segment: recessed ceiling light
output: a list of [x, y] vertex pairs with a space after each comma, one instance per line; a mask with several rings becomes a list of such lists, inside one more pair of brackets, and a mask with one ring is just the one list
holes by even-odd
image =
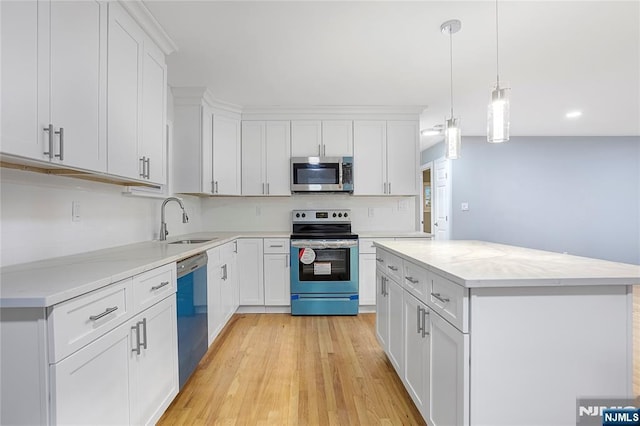
[[566, 114], [566, 118], [567, 118], [571, 119], [580, 117], [582, 114], [582, 112], [577, 110], [575, 111], [571, 111], [567, 113]]

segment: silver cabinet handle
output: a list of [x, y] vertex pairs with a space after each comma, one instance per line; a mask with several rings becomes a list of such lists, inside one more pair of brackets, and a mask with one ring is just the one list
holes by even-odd
[[323, 145], [323, 156], [326, 156], [326, 145]]
[[49, 126], [42, 129], [46, 132], [48, 132], [48, 151], [44, 152], [44, 155], [48, 155], [51, 160], [53, 157], [53, 147], [54, 129], [53, 124], [49, 124]]
[[318, 144], [318, 156], [321, 156], [321, 144]]
[[268, 247], [273, 248], [282, 248], [285, 246], [281, 245], [271, 245]]
[[398, 271], [398, 268], [392, 265], [388, 265], [388, 269], [389, 269], [395, 272]]
[[59, 153], [54, 156], [58, 158], [62, 161], [64, 160], [64, 130], [61, 126], [58, 131], [54, 131], [56, 132], [54, 133], [59, 135]]
[[164, 287], [170, 284], [169, 280], [164, 282], [161, 282], [161, 284], [154, 286], [151, 287], [151, 290], [154, 291]]
[[238, 248], [237, 241], [234, 241], [234, 250], [233, 252], [237, 254], [238, 252]]
[[391, 186], [391, 182], [389, 182], [388, 185], [388, 194], [391, 194], [392, 193]]
[[387, 288], [388, 279], [385, 277], [383, 277], [384, 283], [384, 295], [385, 297], [388, 296], [388, 286]]
[[384, 290], [384, 277], [381, 277], [380, 280], [381, 285], [380, 286], [380, 293], [383, 297], [385, 295]]
[[423, 338], [431, 334], [426, 330], [426, 318], [428, 314], [429, 316], [429, 312], [427, 309], [423, 309], [422, 324], [423, 322], [422, 331], [422, 336]]
[[423, 318], [421, 314], [422, 309], [420, 305], [417, 305], [417, 315], [416, 313], [417, 321], [417, 334], [420, 334], [423, 329], [423, 327], [421, 327], [421, 319]]
[[150, 157], [149, 157], [147, 158], [146, 159], [146, 164], [145, 177], [146, 179], [150, 179]]
[[267, 191], [266, 190], [268, 196], [270, 193], [270, 185], [267, 181], [266, 187]]
[[377, 258], [376, 256], [376, 261], [382, 263], [383, 261], [383, 259], [381, 258]]
[[387, 184], [385, 181], [383, 185], [384, 185], [383, 193], [386, 194], [387, 194]]
[[285, 263], [285, 268], [289, 268], [290, 266], [290, 255], [288, 254], [286, 254]]
[[217, 195], [218, 191], [218, 181], [215, 181], [215, 192]]
[[444, 303], [447, 303], [451, 300], [448, 298], [444, 297], [439, 293], [433, 293], [432, 291], [431, 295], [440, 301]]
[[130, 351], [138, 353], [136, 354], [140, 356], [140, 348], [141, 344], [140, 337], [140, 332], [139, 325], [140, 327], [140, 322], [139, 322], [135, 324], [137, 325], [131, 327], [131, 331], [132, 329], [136, 334], [136, 346]]
[[374, 248], [375, 246], [372, 242], [370, 246], [372, 248]]
[[222, 266], [223, 275], [222, 278], [223, 280], [227, 280], [228, 277], [227, 272], [227, 264], [223, 265]]
[[266, 195], [266, 188], [265, 190], [266, 186], [265, 183], [262, 183], [262, 194], [265, 195]]
[[90, 320], [95, 321], [117, 310], [118, 308], [118, 306], [114, 306], [116, 307], [108, 308], [103, 312], [97, 315], [93, 315], [89, 317]]
[[415, 280], [414, 278], [409, 276], [405, 276], [405, 280], [406, 279], [410, 282], [414, 284], [418, 284], [419, 282], [419, 280]]
[[143, 318], [142, 322], [138, 323], [142, 325], [143, 329], [143, 337], [144, 341], [142, 344], [144, 349], [147, 349], [147, 325], [146, 318]]
[[142, 156], [139, 161], [141, 162], [141, 171], [139, 175], [141, 178], [145, 178], [145, 177], [146, 158], [146, 157]]

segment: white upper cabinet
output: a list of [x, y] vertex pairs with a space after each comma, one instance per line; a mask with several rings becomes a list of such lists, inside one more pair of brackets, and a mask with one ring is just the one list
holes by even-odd
[[106, 45], [104, 36], [106, 25], [106, 3], [95, 1], [71, 2], [26, 1], [22, 2], [2, 2], [2, 38], [2, 152], [38, 160], [47, 161], [71, 167], [104, 172], [106, 168], [106, 131], [104, 124], [106, 101], [103, 78], [106, 73]]
[[174, 192], [213, 195], [241, 195], [241, 142], [240, 138], [241, 124], [239, 111], [213, 107], [205, 88], [173, 88], [174, 100], [174, 144], [172, 163]]
[[417, 177], [418, 133], [418, 121], [354, 121], [354, 195], [415, 195], [417, 191], [416, 181]]
[[291, 121], [291, 128], [292, 156], [297, 157], [320, 156], [353, 156], [353, 132], [352, 121], [346, 120], [306, 121]]
[[332, 120], [330, 121], [322, 121], [322, 155], [331, 157], [340, 156], [353, 156], [353, 122], [350, 120]]
[[214, 194], [219, 195], [240, 195], [241, 191], [241, 151], [240, 128], [240, 120], [236, 118], [227, 117], [214, 112], [213, 119], [213, 176]]
[[294, 157], [320, 156], [322, 149], [322, 132], [321, 121], [298, 120], [298, 121], [291, 121], [291, 143], [292, 141], [291, 155]]
[[165, 125], [166, 95], [166, 67], [163, 53], [148, 39], [137, 23], [117, 3], [109, 3], [108, 68], [108, 172], [115, 175], [162, 184], [166, 183], [166, 148]]
[[291, 155], [290, 130], [290, 121], [242, 121], [242, 195], [290, 195], [290, 159]]

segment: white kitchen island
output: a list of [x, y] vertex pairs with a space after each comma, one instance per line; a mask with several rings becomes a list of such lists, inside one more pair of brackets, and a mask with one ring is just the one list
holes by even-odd
[[454, 425], [576, 425], [577, 400], [585, 398], [632, 398], [632, 285], [640, 284], [640, 266], [619, 263], [477, 241], [387, 241], [376, 243], [376, 274], [377, 336], [388, 357], [429, 426]]

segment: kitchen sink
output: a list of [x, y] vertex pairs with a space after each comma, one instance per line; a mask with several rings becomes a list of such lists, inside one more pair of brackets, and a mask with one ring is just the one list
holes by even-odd
[[216, 238], [212, 238], [210, 239], [189, 239], [179, 240], [168, 243], [169, 244], [197, 244], [209, 242], [218, 239]]

